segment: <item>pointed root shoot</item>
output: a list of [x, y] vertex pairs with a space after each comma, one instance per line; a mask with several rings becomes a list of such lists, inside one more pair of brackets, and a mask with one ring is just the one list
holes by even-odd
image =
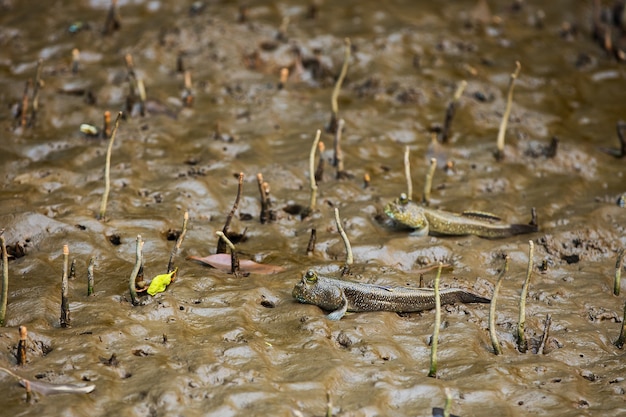
[[516, 68], [514, 72], [510, 76], [510, 80], [508, 89], [507, 100], [505, 110], [501, 121], [497, 138], [497, 144], [496, 159], [501, 161], [504, 157], [505, 136], [508, 120], [510, 116], [513, 98], [513, 93], [515, 82], [519, 75], [521, 69], [521, 65], [519, 61], [516, 61]]
[[496, 305], [498, 293], [502, 282], [505, 275], [508, 271], [509, 263], [509, 258], [508, 254], [505, 258], [505, 263], [503, 268], [499, 276], [495, 285], [491, 302], [490, 306], [489, 317], [489, 332], [491, 341], [495, 354], [498, 355], [502, 354], [502, 349], [500, 345], [497, 337], [495, 325], [496, 315]]

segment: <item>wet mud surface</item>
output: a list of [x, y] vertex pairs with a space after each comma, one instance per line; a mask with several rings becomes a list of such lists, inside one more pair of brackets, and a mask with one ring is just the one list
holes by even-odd
[[[312, 11], [310, 2], [247, 2], [242, 23], [240, 5], [228, 2], [119, 1], [122, 27], [107, 36], [102, 34], [109, 1], [58, 3], [0, 0], [0, 183], [0, 224], [11, 253], [6, 327], [0, 328], [0, 365], [41, 382], [96, 384], [94, 393], [43, 397], [26, 405], [24, 389], [1, 373], [2, 411], [8, 415], [238, 416], [251, 415], [326, 415], [326, 392], [330, 392], [333, 416], [432, 416], [432, 407], [444, 407], [446, 387], [452, 394], [452, 412], [459, 416], [616, 415], [626, 412], [624, 352], [613, 345], [620, 331], [625, 298], [612, 295], [616, 255], [626, 244], [626, 210], [615, 202], [626, 190], [624, 161], [599, 150], [620, 147], [614, 126], [625, 117], [626, 66], [592, 39], [592, 2], [490, 2], [488, 11], [473, 2], [319, 2]], [[490, 297], [506, 253], [512, 261], [498, 298], [496, 324], [504, 355], [495, 356], [488, 335], [488, 305], [456, 305], [443, 307], [438, 378], [427, 378], [434, 311], [406, 314], [383, 312], [349, 314], [340, 321], [329, 321], [317, 306], [298, 304], [290, 293], [308, 267], [337, 279], [346, 254], [333, 217], [337, 207], [354, 250], [355, 263], [347, 280], [386, 285], [419, 286], [421, 269], [439, 262], [448, 263], [441, 280], [444, 287], [464, 287]], [[467, 210], [492, 212], [512, 223], [527, 223], [532, 206], [537, 209], [539, 232], [495, 240], [474, 237], [415, 237], [384, 222], [383, 206], [406, 189], [403, 162], [404, 146], [410, 146], [414, 195], [420, 196], [431, 156], [438, 159], [430, 206], [456, 212]], [[128, 113], [120, 124], [112, 155], [110, 197], [105, 221], [96, 220], [104, 187], [104, 164], [108, 141], [79, 133], [82, 122], [101, 126], [103, 112], [124, 110], [129, 90], [124, 54], [132, 54], [136, 76], [144, 81], [147, 90], [146, 115]], [[245, 173], [243, 196], [231, 229], [247, 236], [238, 246], [242, 258], [285, 268], [281, 273], [237, 277], [185, 258], [215, 253], [217, 238], [236, 196], [238, 172]], [[138, 233], [143, 237], [146, 278], [164, 273], [172, 246], [171, 231], [180, 230], [184, 210], [190, 213], [189, 229], [176, 262], [179, 277], [163, 292], [132, 307], [128, 290]], [[331, 163], [333, 134], [326, 133], [333, 85], [343, 63], [345, 37], [353, 43], [350, 64], [339, 98], [339, 115], [345, 122], [342, 145], [346, 175], [337, 180]], [[292, 208], [309, 206], [309, 151], [317, 128], [323, 131], [325, 171], [319, 184], [317, 209], [303, 220]], [[535, 267], [528, 295], [526, 328], [530, 352], [518, 353], [515, 340], [521, 286], [526, 274], [529, 239], [535, 243]], [[33, 126], [21, 126], [19, 111], [25, 83], [35, 77], [38, 59], [43, 59], [39, 112]], [[71, 328], [59, 327], [63, 247], [66, 243], [76, 264], [76, 278], [70, 281]], [[496, 138], [516, 60], [523, 66], [516, 84], [503, 161], [495, 161]], [[448, 144], [431, 143], [431, 131], [442, 125], [446, 108], [461, 80], [469, 82], [457, 108]], [[259, 171], [270, 185], [275, 221], [261, 225], [257, 178]], [[28, 364], [18, 367], [15, 355], [20, 324], [29, 327]], [[179, 59], [192, 75], [193, 107], [184, 107], [184, 79], [176, 64]], [[94, 296], [87, 297], [86, 270], [90, 257], [96, 257]], [[309, 257], [306, 250], [312, 228], [318, 230], [315, 251]], [[547, 313], [552, 317], [549, 336], [538, 354]], [[79, 71], [72, 72], [71, 49], [80, 49]], [[289, 80], [279, 89], [282, 67], [290, 68]], [[436, 271], [423, 272], [424, 285], [432, 285]], [[556, 153], [550, 147], [553, 136], [559, 138]], [[287, 16], [287, 29], [277, 36]]]

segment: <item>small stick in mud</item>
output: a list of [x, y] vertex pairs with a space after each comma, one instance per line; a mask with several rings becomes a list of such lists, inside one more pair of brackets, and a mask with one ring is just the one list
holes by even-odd
[[549, 331], [551, 324], [552, 319], [550, 313], [548, 313], [545, 320], [544, 329], [541, 340], [540, 345], [537, 351], [538, 354], [545, 354], [545, 346], [549, 336]]
[[311, 256], [315, 250], [316, 238], [316, 229], [312, 227], [310, 237], [307, 247], [307, 256]]
[[167, 272], [168, 274], [174, 271], [174, 259], [179, 251], [187, 231], [187, 226], [189, 218], [189, 214], [186, 210], [183, 217], [183, 222], [181, 234], [179, 236], [171, 252], [167, 268]]
[[346, 175], [344, 168], [343, 157], [343, 153], [341, 149], [341, 143], [340, 145], [341, 137], [344, 128], [345, 122], [342, 117], [338, 122], [337, 128], [334, 139], [333, 146], [334, 153], [333, 160], [333, 166], [336, 167], [336, 179], [340, 179], [345, 177]]
[[[243, 185], [244, 175], [241, 171], [238, 176], [238, 188], [236, 198], [229, 214], [226, 219], [222, 232], [226, 236], [228, 236], [229, 227], [231, 222], [238, 207], [241, 197], [243, 189]], [[218, 238], [216, 253], [226, 253], [226, 241], [220, 238]]]
[[441, 322], [441, 304], [439, 288], [441, 274], [442, 272], [443, 264], [439, 261], [437, 274], [435, 278], [434, 290], [435, 302], [435, 320], [433, 333], [431, 343], [430, 368], [428, 376], [433, 378], [437, 378], [437, 353], [439, 333]]
[[143, 79], [144, 78], [137, 78], [136, 81], [136, 85], [139, 97], [140, 102], [139, 105], [139, 112], [142, 117], [145, 116], [146, 106], [145, 107], [146, 98], [146, 94], [145, 85]]
[[29, 121], [29, 127], [34, 127], [39, 108], [39, 101], [40, 89], [44, 87], [44, 83], [41, 79], [41, 75], [43, 64], [43, 60], [39, 59], [38, 61], [35, 80], [33, 88], [32, 104], [31, 109], [31, 117]]
[[445, 388], [446, 400], [444, 408], [444, 417], [450, 417], [451, 414], [452, 396], [450, 389], [447, 387]]
[[460, 99], [467, 85], [467, 81], [462, 80], [457, 87], [452, 101], [448, 105], [446, 112], [443, 126], [440, 135], [439, 139], [441, 143], [447, 143], [450, 132], [451, 124], [455, 115]]
[[343, 227], [339, 214], [338, 208], [335, 208], [334, 211], [335, 215], [335, 219], [338, 231], [343, 241], [345, 247], [346, 253], [346, 261], [344, 266], [342, 269], [342, 276], [346, 275], [349, 272], [350, 268], [354, 261], [353, 259], [353, 255], [350, 242], [346, 233]]
[[526, 353], [527, 349], [527, 342], [524, 331], [526, 314], [525, 316], [525, 308], [528, 288], [532, 274], [533, 265], [534, 245], [532, 240], [529, 240], [529, 258], [527, 268], [527, 272], [525, 280], [523, 284], [520, 298], [518, 326], [517, 331], [517, 343], [519, 352]]
[[516, 68], [514, 72], [510, 76], [510, 80], [508, 90], [507, 100], [505, 110], [501, 121], [497, 138], [496, 160], [501, 161], [504, 157], [505, 134], [511, 110], [513, 97], [513, 93], [515, 82], [519, 75], [521, 69], [521, 65], [519, 61], [516, 61]]
[[331, 118], [326, 132], [335, 133], [338, 127], [338, 98], [339, 94], [342, 84], [347, 72], [351, 51], [351, 42], [349, 38], [344, 38], [345, 48], [345, 52], [344, 61], [342, 66], [341, 71], [334, 88], [331, 98]]
[[137, 235], [136, 244], [136, 260], [133, 269], [129, 278], [129, 290], [131, 298], [131, 302], [133, 306], [139, 305], [139, 302], [137, 292], [137, 278], [139, 277], [140, 269], [142, 269], [143, 263], [143, 256], [142, 251], [144, 243], [141, 237], [141, 235]]
[[619, 349], [623, 349], [623, 347], [626, 342], [626, 303], [624, 304], [623, 313], [623, 317], [621, 329], [620, 334], [618, 338], [614, 343], [615, 346]]
[[424, 184], [424, 190], [422, 202], [426, 205], [429, 205], [432, 186], [432, 183], [437, 165], [437, 158], [431, 158], [430, 163], [429, 170], [428, 170]]
[[325, 417], [332, 417], [332, 406], [333, 408], [330, 392], [328, 389], [326, 392], [326, 413]]
[[116, 134], [119, 126], [119, 122], [123, 112], [119, 112], [116, 118], [115, 124], [109, 143], [107, 150], [105, 166], [105, 188], [98, 217], [99, 220], [105, 220], [106, 209], [108, 197], [110, 190], [110, 173], [111, 155], [113, 146], [115, 139]]
[[29, 404], [33, 403], [35, 400], [32, 395], [31, 386], [31, 384], [29, 380], [23, 380], [23, 387], [25, 388], [26, 396], [25, 402]]
[[321, 131], [318, 129], [310, 151], [309, 160], [309, 167], [310, 187], [311, 191], [309, 209], [307, 214], [314, 211], [316, 207], [317, 191], [318, 188], [316, 183], [315, 176], [315, 153], [320, 139]]
[[26, 355], [27, 341], [27, 336], [28, 334], [26, 326], [21, 325], [18, 329], [20, 339], [18, 343], [16, 357], [18, 366], [25, 365], [27, 361]]
[[324, 143], [320, 141], [318, 144], [319, 156], [318, 164], [316, 169], [315, 172], [315, 178], [316, 182], [322, 182], [323, 180], [324, 168], [324, 159], [323, 152], [325, 151], [325, 147]]
[[258, 173], [257, 178], [260, 195], [261, 203], [260, 219], [261, 225], [272, 221], [274, 216], [271, 209], [271, 200], [269, 199], [270, 189], [269, 183], [264, 181], [262, 173]]
[[[618, 121], [616, 126], [618, 138], [620, 143], [620, 147], [619, 156], [621, 158], [626, 157], [626, 137], [625, 133], [626, 129], [626, 122], [622, 121]], [[624, 7], [624, 13], [626, 14], [626, 7]], [[626, 17], [625, 15], [624, 20], [625, 21], [626, 21]]]
[[502, 355], [502, 349], [500, 345], [497, 337], [495, 325], [496, 315], [496, 308], [497, 296], [502, 282], [505, 275], [508, 271], [509, 261], [510, 257], [506, 254], [504, 266], [497, 280], [495, 285], [491, 302], [490, 306], [489, 317], [489, 329], [490, 337], [493, 348], [496, 355]]
[[614, 279], [614, 287], [613, 291], [614, 295], [618, 296], [620, 295], [621, 281], [621, 270], [624, 264], [624, 259], [625, 249], [623, 248], [619, 250], [616, 260]]
[[103, 117], [103, 122], [102, 137], [106, 139], [110, 138], [111, 134], [111, 114], [108, 110], [104, 112]]
[[73, 48], [72, 51], [72, 56], [71, 71], [73, 74], [77, 74], [79, 70], [80, 60], [80, 52], [78, 48]]
[[407, 185], [407, 196], [408, 200], [412, 200], [412, 195], [413, 191], [411, 175], [410, 162], [410, 149], [408, 145], [405, 147], [404, 158], [404, 165], [405, 177]]
[[87, 270], [87, 295], [90, 296], [94, 295], [94, 275], [95, 257], [92, 256], [89, 261], [89, 262]]
[[231, 271], [233, 275], [238, 276], [240, 271], [240, 265], [238, 255], [236, 249], [234, 245], [223, 232], [215, 231], [216, 235], [222, 240], [224, 241], [225, 245], [229, 247], [231, 252]]
[[279, 90], [284, 88], [285, 87], [288, 80], [289, 74], [289, 70], [287, 67], [283, 67], [280, 71], [279, 82], [277, 86]]
[[76, 259], [72, 259], [69, 272], [69, 280], [72, 280], [76, 278]]
[[70, 311], [69, 306], [69, 300], [68, 296], [69, 288], [68, 274], [69, 264], [69, 250], [68, 245], [63, 245], [63, 270], [61, 286], [61, 308], [60, 323], [61, 327], [66, 328], [71, 327]]
[[32, 83], [30, 78], [25, 84], [24, 92], [23, 93], [21, 107], [21, 111], [20, 116], [21, 114], [20, 124], [22, 128], [26, 128], [28, 121], [28, 111], [29, 103], [28, 92]]
[[121, 25], [121, 21], [119, 11], [117, 5], [117, 0], [112, 0], [111, 5], [108, 11], [103, 31], [103, 35], [107, 35], [111, 34], [115, 31], [120, 29]]
[[4, 229], [0, 230], [0, 241], [2, 260], [2, 280], [0, 296], [0, 326], [5, 326], [7, 304], [8, 302], [8, 256], [5, 239], [3, 235]]
[[185, 69], [184, 74], [184, 88], [182, 96], [183, 105], [189, 108], [193, 107], [194, 95], [192, 90], [192, 86], [191, 71]]
[[371, 179], [369, 173], [365, 172], [367, 173], [364, 173], [363, 178], [364, 183], [363, 184], [363, 188], [368, 188], [370, 185]]

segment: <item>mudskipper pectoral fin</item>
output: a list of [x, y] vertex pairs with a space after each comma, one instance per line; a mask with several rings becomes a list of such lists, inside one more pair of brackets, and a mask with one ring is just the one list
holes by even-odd
[[420, 237], [427, 236], [429, 233], [429, 226], [427, 222], [426, 225], [423, 227], [419, 229], [414, 229], [410, 234], [410, 236]]
[[335, 320], [333, 321], [339, 320], [344, 316], [347, 311], [348, 305], [348, 301], [345, 295], [342, 290], [341, 295], [342, 299], [342, 303], [341, 307], [334, 311], [328, 314], [327, 317], [330, 320]]

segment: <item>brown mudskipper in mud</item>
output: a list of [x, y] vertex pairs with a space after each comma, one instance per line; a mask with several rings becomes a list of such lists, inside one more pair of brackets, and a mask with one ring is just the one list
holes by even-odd
[[511, 224], [505, 223], [497, 216], [489, 213], [466, 211], [460, 214], [425, 207], [407, 198], [403, 193], [399, 198], [387, 204], [384, 209], [385, 213], [398, 224], [413, 230], [412, 235], [421, 236], [430, 235], [450, 235], [454, 236], [473, 235], [491, 239], [509, 237], [515, 235], [530, 233], [538, 231], [535, 211], [532, 209], [532, 217], [529, 224]]
[[[435, 308], [436, 303], [434, 290], [429, 288], [388, 287], [379, 285], [356, 283], [319, 276], [314, 270], [308, 270], [294, 288], [292, 294], [295, 299], [302, 303], [316, 305], [325, 310], [332, 312], [326, 316], [331, 320], [340, 320], [347, 311], [354, 312], [381, 311], [404, 312], [417, 312]], [[460, 288], [450, 288], [440, 290], [441, 304], [466, 303], [490, 303], [489, 299]]]

